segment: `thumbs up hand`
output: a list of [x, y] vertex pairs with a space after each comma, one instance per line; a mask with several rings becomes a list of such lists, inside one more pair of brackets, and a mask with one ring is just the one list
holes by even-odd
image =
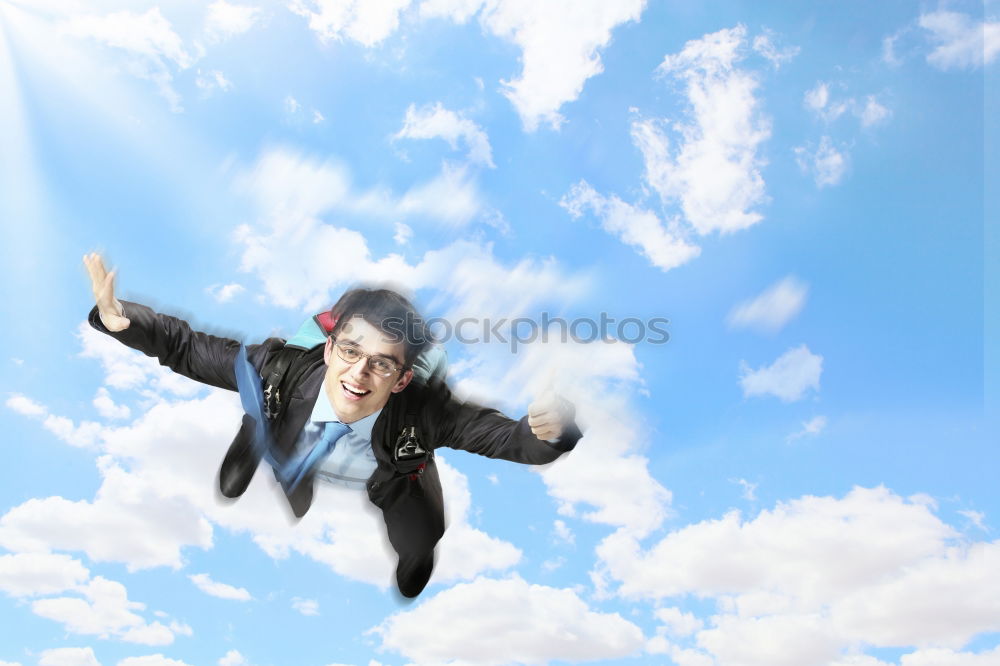
[[528, 409], [528, 423], [534, 435], [540, 440], [552, 441], [560, 438], [568, 424], [572, 421], [575, 409], [571, 403], [551, 390], [547, 390], [532, 402]]

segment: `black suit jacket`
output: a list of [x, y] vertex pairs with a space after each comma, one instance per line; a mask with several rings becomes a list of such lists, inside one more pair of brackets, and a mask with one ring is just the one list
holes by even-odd
[[[521, 463], [546, 464], [573, 448], [582, 435], [575, 424], [570, 424], [556, 443], [541, 441], [532, 434], [526, 418], [514, 421], [496, 410], [456, 400], [443, 381], [424, 385], [412, 382], [402, 391], [391, 395], [372, 429], [372, 448], [378, 466], [366, 484], [369, 499], [382, 510], [390, 543], [400, 556], [418, 557], [431, 551], [445, 530], [442, 490], [432, 450], [444, 446]], [[91, 326], [156, 359], [173, 370], [198, 382], [236, 391], [234, 363], [240, 342], [195, 331], [183, 320], [156, 312], [141, 304], [122, 302], [131, 325], [123, 331], [111, 333], [102, 324], [96, 306], [88, 315]], [[322, 387], [326, 366], [320, 357], [304, 374], [272, 429], [277, 448], [290, 454]], [[428, 457], [418, 461], [395, 461], [392, 447], [405, 425], [416, 425]], [[284, 344], [284, 340], [273, 337], [260, 344], [247, 346], [248, 359], [259, 370]], [[288, 497], [296, 515], [303, 515], [312, 497], [312, 480]]]

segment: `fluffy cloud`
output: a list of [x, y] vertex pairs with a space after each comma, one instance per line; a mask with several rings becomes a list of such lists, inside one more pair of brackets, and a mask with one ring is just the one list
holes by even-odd
[[798, 401], [810, 388], [818, 392], [822, 365], [823, 357], [811, 353], [805, 344], [787, 351], [771, 365], [752, 371], [745, 362], [741, 362], [741, 377], [740, 381], [745, 397], [765, 395], [773, 395], [786, 402]]
[[101, 666], [92, 648], [88, 647], [82, 648], [74, 648], [59, 648], [44, 650], [39, 656], [38, 666]]
[[24, 395], [14, 394], [5, 401], [6, 406], [16, 412], [29, 417], [40, 417], [47, 414], [47, 409], [42, 405]]
[[892, 111], [880, 103], [874, 95], [869, 95], [864, 104], [857, 113], [864, 127], [870, 127], [880, 123], [891, 117]]
[[797, 163], [802, 172], [812, 175], [817, 186], [821, 188], [838, 184], [843, 179], [848, 167], [848, 157], [846, 151], [842, 148], [837, 148], [830, 137], [824, 135], [814, 151], [808, 146], [801, 146], [794, 148]]
[[208, 6], [205, 22], [206, 33], [211, 40], [218, 41], [249, 31], [258, 20], [260, 13], [260, 9], [248, 6], [231, 4], [223, 0], [218, 0]]
[[191, 397], [203, 390], [200, 384], [170, 371], [159, 364], [157, 360], [131, 350], [114, 339], [97, 331], [85, 322], [80, 324], [77, 330], [77, 337], [81, 347], [80, 357], [95, 359], [99, 362], [104, 372], [104, 383], [111, 388], [137, 390], [140, 395], [148, 399], [158, 400], [165, 395], [171, 397]]
[[181, 563], [181, 546], [195, 545], [206, 548], [211, 545], [212, 527], [193, 507], [178, 498], [163, 495], [165, 489], [148, 486], [108, 457], [102, 457], [99, 466], [103, 481], [94, 501], [72, 501], [58, 496], [29, 500], [9, 510], [0, 520], [0, 544], [12, 551], [44, 553], [52, 549], [85, 551], [91, 560], [125, 562], [131, 570], [159, 566], [179, 567]]
[[773, 39], [774, 35], [766, 29], [762, 34], [755, 36], [752, 43], [753, 50], [769, 61], [775, 68], [779, 68], [781, 64], [788, 62], [796, 57], [800, 53], [800, 48], [796, 46], [791, 46], [780, 49], [775, 45]]
[[[373, 630], [381, 637], [382, 647], [399, 652], [408, 659], [421, 663], [475, 664], [542, 663], [554, 660], [576, 661], [621, 658], [637, 652], [643, 645], [643, 635], [639, 628], [616, 613], [601, 613], [593, 610], [571, 590], [532, 585], [518, 577], [502, 580], [481, 578], [443, 591], [413, 610], [394, 614]], [[428, 633], [427, 626], [448, 626], [449, 631]]]
[[410, 0], [385, 0], [381, 2], [367, 2], [363, 0], [293, 0], [290, 9], [308, 20], [309, 28], [316, 32], [322, 40], [336, 40], [341, 41], [346, 38], [356, 41], [366, 47], [372, 47], [381, 43], [395, 31], [399, 25], [399, 14], [410, 5]]
[[128, 55], [133, 73], [154, 83], [163, 97], [167, 100], [174, 112], [182, 111], [179, 94], [172, 88], [172, 76], [169, 63], [182, 70], [188, 67], [197, 59], [186, 50], [181, 37], [174, 31], [170, 22], [154, 7], [142, 14], [125, 11], [117, 12], [102, 16], [78, 16], [63, 23], [60, 27], [66, 34], [89, 38], [110, 47], [123, 51]]
[[1000, 21], [978, 21], [965, 14], [951, 11], [941, 10], [920, 15], [918, 25], [928, 33], [928, 39], [936, 46], [927, 57], [927, 62], [936, 68], [944, 70], [981, 67], [992, 62], [1000, 51]]
[[643, 153], [646, 166], [646, 180], [665, 202], [679, 202], [685, 218], [700, 235], [714, 231], [729, 232], [748, 227], [761, 220], [762, 216], [752, 209], [766, 202], [765, 187], [760, 171], [764, 161], [757, 154], [758, 148], [770, 135], [769, 125], [760, 115], [755, 94], [758, 84], [754, 75], [738, 67], [746, 48], [746, 30], [742, 25], [687, 42], [681, 52], [666, 56], [658, 69], [659, 73], [673, 77], [684, 86], [689, 105], [689, 122], [673, 124], [681, 145], [671, 153], [668, 138], [658, 122], [642, 121], [633, 124], [633, 140]]
[[161, 654], [155, 654], [143, 656], [125, 658], [118, 662], [117, 666], [191, 666], [185, 662], [167, 657]]
[[316, 308], [328, 306], [345, 285], [361, 281], [406, 284], [408, 289], [429, 289], [453, 303], [460, 316], [508, 316], [512, 310], [522, 309], [544, 297], [556, 301], [573, 301], [588, 283], [584, 276], [563, 274], [552, 260], [525, 259], [512, 266], [503, 266], [493, 257], [491, 246], [462, 240], [426, 253], [418, 263], [412, 264], [396, 253], [373, 259], [366, 238], [356, 231], [321, 223], [319, 216], [331, 210], [368, 213], [387, 220], [399, 215], [428, 215], [456, 225], [468, 220], [481, 205], [466, 170], [446, 167], [439, 177], [417, 186], [399, 198], [379, 189], [353, 196], [346, 170], [334, 163], [314, 160], [284, 149], [275, 149], [264, 153], [253, 168], [237, 176], [237, 187], [252, 197], [259, 214], [258, 225], [238, 228], [235, 241], [242, 247], [242, 270], [256, 274], [263, 283], [265, 297], [278, 306]]
[[252, 599], [250, 593], [244, 588], [240, 588], [212, 580], [208, 574], [200, 573], [202, 574], [192, 574], [187, 577], [202, 591], [208, 595], [220, 598], [241, 601], [248, 601]]
[[199, 69], [195, 79], [195, 85], [202, 90], [205, 96], [209, 96], [213, 91], [218, 90], [225, 92], [232, 89], [233, 85], [220, 70], [209, 70], [203, 71]]
[[740, 328], [744, 327], [756, 329], [771, 333], [778, 331], [799, 313], [804, 305], [808, 291], [808, 286], [796, 277], [790, 275], [772, 285], [753, 299], [739, 304], [730, 311], [727, 321], [730, 326]]
[[656, 267], [666, 271], [681, 265], [699, 255], [700, 248], [686, 242], [676, 231], [665, 226], [653, 212], [641, 209], [627, 203], [615, 196], [605, 197], [596, 192], [587, 182], [580, 180], [560, 201], [560, 205], [568, 211], [572, 217], [579, 218], [587, 209], [597, 216], [605, 230], [621, 239], [625, 243], [635, 247]]
[[296, 597], [292, 599], [292, 608], [303, 615], [308, 616], [314, 616], [319, 615], [319, 606], [318, 601], [310, 599], [305, 599]]
[[407, 109], [403, 127], [395, 134], [393, 138], [427, 139], [438, 138], [445, 139], [454, 151], [460, 139], [468, 151], [468, 158], [471, 163], [494, 167], [489, 139], [485, 132], [474, 122], [451, 110], [445, 108], [438, 102], [418, 108], [411, 104]]
[[[678, 529], [644, 551], [637, 541], [619, 533], [607, 537], [598, 548], [603, 576], [619, 583], [618, 594], [631, 598], [663, 599], [691, 595], [716, 602], [717, 612], [708, 627], [692, 629], [691, 662], [701, 658], [753, 666], [812, 663], [864, 664], [868, 662], [843, 656], [852, 646], [869, 645], [879, 647], [942, 646], [957, 650], [979, 633], [998, 631], [1000, 614], [1000, 542], [972, 543], [958, 541], [956, 531], [936, 517], [927, 498], [904, 499], [883, 488], [856, 488], [842, 498], [808, 496], [781, 504], [745, 521], [737, 511]], [[653, 645], [660, 651], [674, 650], [664, 640]], [[683, 618], [683, 613], [669, 611], [666, 622]]]
[[831, 101], [829, 84], [825, 82], [818, 82], [815, 87], [806, 92], [804, 96], [804, 103], [806, 107], [826, 122], [832, 122], [844, 114], [849, 109], [850, 103], [854, 100], [847, 101], [841, 100], [835, 101]]
[[675, 607], [658, 608], [655, 612], [655, 616], [659, 621], [663, 623], [662, 629], [667, 633], [673, 636], [688, 636], [703, 628], [704, 623], [692, 614]]
[[109, 420], [126, 419], [130, 416], [131, 412], [128, 406], [115, 403], [107, 389], [104, 387], [99, 387], [92, 402], [92, 403], [102, 417]]
[[230, 301], [237, 295], [245, 291], [245, 287], [237, 282], [224, 285], [212, 285], [205, 289], [218, 303], [225, 303]]
[[85, 598], [72, 597], [45, 598], [34, 601], [31, 607], [35, 614], [62, 623], [67, 631], [74, 634], [95, 635], [104, 638], [114, 636], [124, 641], [152, 645], [162, 645], [172, 643], [175, 635], [169, 628], [158, 622], [148, 624], [133, 611], [144, 609], [144, 604], [128, 600], [125, 587], [120, 583], [97, 576], [79, 589]]
[[825, 428], [827, 421], [825, 416], [820, 415], [813, 418], [808, 421], [802, 423], [801, 430], [791, 434], [787, 437], [787, 441], [793, 441], [805, 437], [818, 435]]
[[516, 108], [527, 131], [534, 131], [542, 122], [557, 129], [563, 120], [559, 110], [563, 104], [575, 100], [580, 94], [586, 80], [604, 71], [598, 52], [609, 43], [613, 29], [626, 22], [638, 21], [645, 5], [645, 0], [622, 0], [610, 3], [599, 0], [555, 0], [548, 2], [535, 2], [531, 0], [502, 0], [491, 4], [481, 17], [482, 24], [495, 35], [512, 41], [521, 48], [523, 69], [519, 77], [502, 82], [505, 94]]
[[74, 588], [89, 578], [89, 572], [79, 560], [62, 554], [39, 553], [20, 553], [0, 556], [0, 590], [15, 597], [44, 595], [57, 593]]

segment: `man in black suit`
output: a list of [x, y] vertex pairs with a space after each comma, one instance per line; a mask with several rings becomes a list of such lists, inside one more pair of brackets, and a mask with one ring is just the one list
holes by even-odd
[[[322, 352], [309, 362], [271, 426], [276, 457], [283, 461], [276, 471], [296, 516], [304, 515], [311, 504], [314, 480], [318, 477], [366, 489], [370, 501], [382, 510], [390, 543], [399, 556], [395, 581], [405, 597], [416, 597], [426, 585], [433, 568], [434, 548], [445, 530], [442, 488], [434, 461], [434, 449], [443, 446], [522, 463], [547, 464], [573, 448], [582, 435], [574, 422], [572, 407], [560, 399], [530, 405], [529, 414], [516, 422], [495, 410], [457, 400], [442, 381], [414, 382], [412, 366], [428, 338], [414, 309], [406, 299], [390, 290], [351, 290], [330, 310], [334, 325]], [[88, 318], [93, 327], [152, 357], [184, 376], [216, 387], [237, 390], [236, 363], [241, 346], [237, 341], [196, 332], [185, 322], [135, 303], [118, 301], [114, 294], [114, 272], [107, 272], [98, 254], [84, 256], [96, 303]], [[258, 462], [239, 449], [239, 437], [227, 456], [220, 473], [223, 488], [237, 488], [230, 496], [239, 494], [249, 481]], [[285, 340], [273, 338], [247, 348], [247, 359], [258, 374], [284, 347]]]

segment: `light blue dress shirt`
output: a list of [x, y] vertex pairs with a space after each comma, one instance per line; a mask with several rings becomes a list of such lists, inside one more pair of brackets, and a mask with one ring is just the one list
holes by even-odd
[[[352, 429], [338, 440], [331, 454], [319, 467], [316, 478], [332, 484], [363, 490], [367, 480], [376, 469], [377, 463], [371, 448], [371, 435], [374, 424], [382, 409], [348, 426]], [[325, 391], [325, 387], [321, 387], [308, 422], [299, 438], [298, 446], [301, 451], [307, 442], [315, 442], [322, 432], [326, 422], [331, 421], [340, 422]]]

